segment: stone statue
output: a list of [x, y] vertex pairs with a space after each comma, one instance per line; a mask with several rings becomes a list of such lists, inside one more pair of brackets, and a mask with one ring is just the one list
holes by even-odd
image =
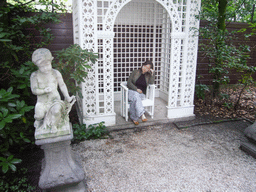
[[[30, 79], [32, 93], [37, 96], [37, 102], [35, 106], [35, 116], [34, 114], [35, 121], [34, 125], [36, 129], [35, 132], [35, 139], [42, 139], [64, 135], [71, 134], [71, 127], [68, 115], [73, 105], [76, 101], [75, 96], [70, 97], [65, 83], [64, 82], [61, 73], [57, 70], [52, 68], [51, 63], [53, 59], [51, 52], [45, 48], [41, 48], [34, 51], [32, 55], [32, 61], [38, 68], [38, 70], [32, 73]], [[65, 99], [63, 102], [58, 91], [58, 86], [61, 91]]]

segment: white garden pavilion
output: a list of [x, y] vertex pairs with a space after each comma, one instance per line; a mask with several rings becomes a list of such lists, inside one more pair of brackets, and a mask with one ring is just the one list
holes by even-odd
[[87, 125], [105, 121], [105, 126], [116, 125], [116, 114], [114, 110], [114, 105], [115, 101], [120, 100], [120, 82], [126, 81], [133, 70], [139, 68], [146, 59], [150, 59], [154, 63], [156, 74], [155, 85], [156, 83], [156, 96], [166, 101], [167, 105], [167, 119], [174, 119], [185, 118], [194, 116], [194, 93], [198, 43], [198, 38], [192, 28], [199, 28], [199, 21], [195, 18], [199, 14], [200, 6], [200, 0], [73, 0], [73, 23], [74, 43], [79, 44], [82, 48], [99, 54], [99, 58], [96, 64], [91, 65], [92, 69], [89, 72], [85, 82], [80, 85], [82, 89], [83, 98], [78, 98], [79, 114], [80, 122]]

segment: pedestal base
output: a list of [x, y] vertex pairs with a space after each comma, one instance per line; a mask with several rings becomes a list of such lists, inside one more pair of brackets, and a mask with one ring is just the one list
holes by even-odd
[[86, 186], [84, 182], [84, 181], [79, 182], [81, 183], [72, 184], [59, 187], [53, 188], [49, 190], [46, 191], [48, 192], [85, 192]]
[[39, 181], [39, 187], [48, 191], [65, 191], [64, 188], [68, 191], [86, 191], [83, 183], [85, 176], [83, 169], [80, 165], [77, 159], [71, 150], [70, 144], [71, 142], [69, 137], [66, 136], [62, 138], [51, 138], [57, 142], [51, 143], [49, 139], [45, 140], [47, 141], [40, 140], [41, 147], [44, 151], [45, 158], [43, 162], [42, 167], [41, 175]]

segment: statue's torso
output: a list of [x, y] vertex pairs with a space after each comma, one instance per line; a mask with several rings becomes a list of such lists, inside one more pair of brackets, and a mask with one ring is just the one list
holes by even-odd
[[59, 100], [61, 99], [57, 88], [58, 88], [58, 84], [57, 75], [54, 69], [52, 69], [50, 73], [45, 74], [38, 72], [37, 75], [37, 85], [39, 89], [44, 89], [51, 86], [52, 92], [45, 94], [39, 96], [38, 98], [38, 102], [44, 102], [51, 103], [55, 101], [55, 100]]

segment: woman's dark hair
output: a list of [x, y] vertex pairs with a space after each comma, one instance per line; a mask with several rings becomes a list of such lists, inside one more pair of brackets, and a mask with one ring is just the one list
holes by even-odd
[[153, 69], [154, 69], [154, 67], [152, 61], [148, 60], [146, 60], [143, 64], [142, 62], [142, 66], [149, 65], [150, 65], [150, 68]]

